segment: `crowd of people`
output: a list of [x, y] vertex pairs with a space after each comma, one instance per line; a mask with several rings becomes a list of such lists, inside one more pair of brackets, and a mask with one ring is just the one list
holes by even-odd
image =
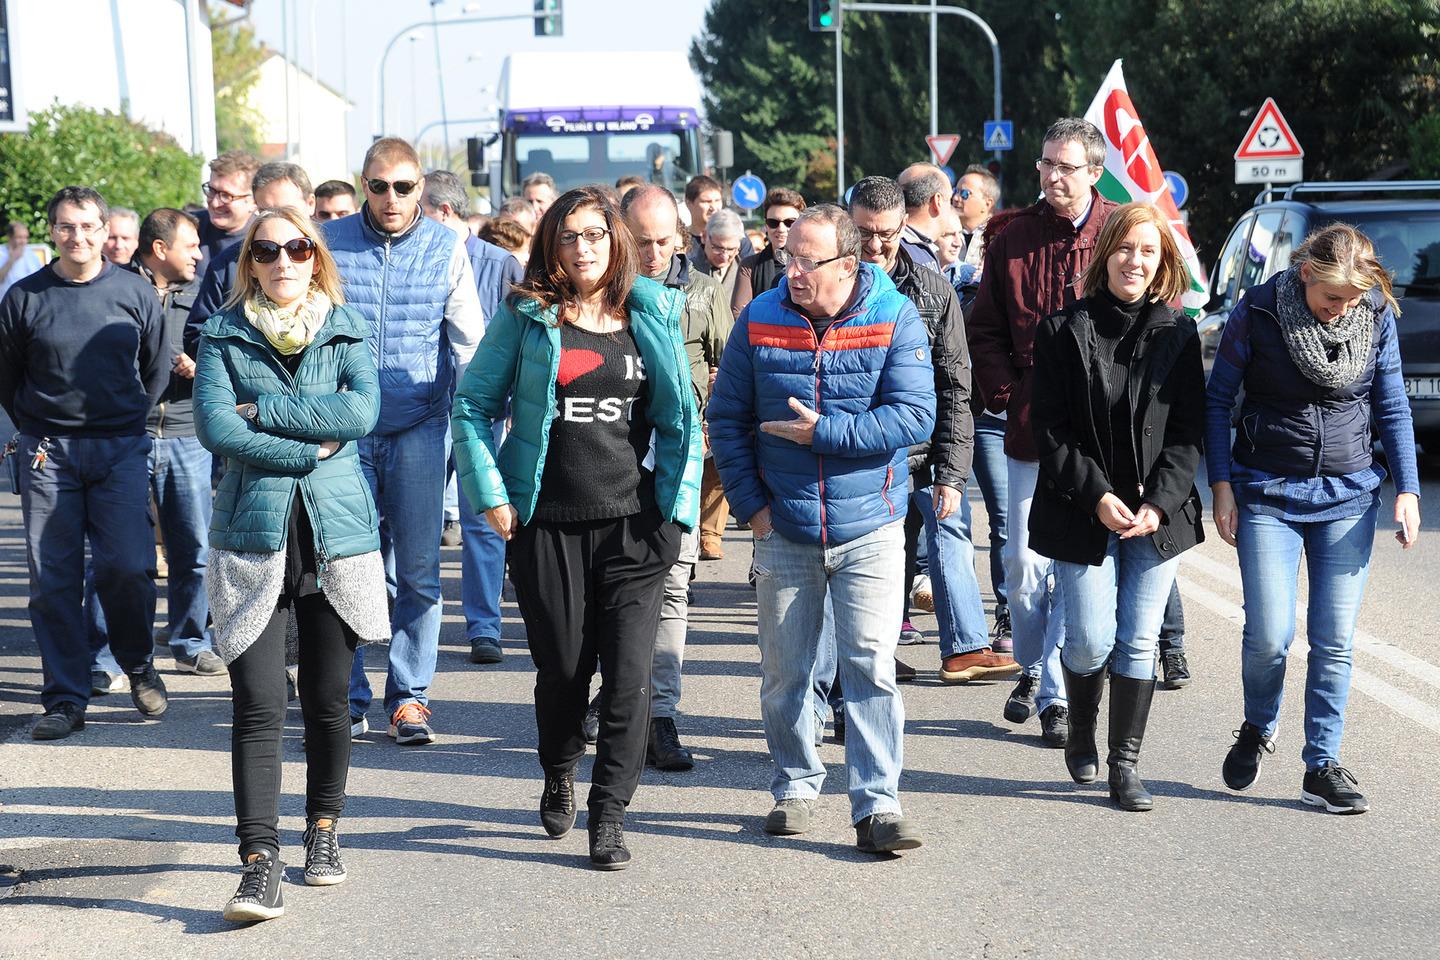
[[[1004, 718], [1038, 725], [1077, 783], [1099, 779], [1098, 712], [1109, 679], [1109, 796], [1124, 811], [1153, 808], [1137, 767], [1155, 687], [1189, 683], [1176, 572], [1181, 554], [1205, 539], [1196, 475], [1205, 459], [1219, 537], [1236, 550], [1245, 595], [1243, 719], [1222, 768], [1231, 789], [1248, 789], [1274, 744], [1302, 554], [1310, 577], [1302, 801], [1345, 814], [1368, 806], [1339, 757], [1354, 631], [1385, 479], [1393, 473], [1397, 538], [1408, 549], [1419, 535], [1418, 471], [1394, 328], [1399, 308], [1367, 237], [1340, 223], [1308, 237], [1291, 267], [1248, 293], [1227, 326], [1207, 385], [1193, 319], [1175, 307], [1188, 275], [1166, 221], [1154, 208], [1101, 197], [1105, 141], [1087, 121], [1064, 117], [1045, 133], [1036, 203], [1001, 211], [999, 182], [981, 165], [952, 180], [930, 163], [858, 181], [841, 207], [777, 188], [764, 197], [759, 248], [710, 176], [694, 177], [681, 198], [638, 177], [565, 191], [537, 172], [489, 218], [476, 218], [458, 177], [422, 167], [410, 143], [387, 137], [369, 147], [359, 181], [312, 184], [302, 167], [229, 152], [210, 161], [204, 210], [122, 211], [85, 185], [62, 188], [47, 206], [53, 262], [33, 254], [25, 224], [11, 224], [0, 278], [0, 401], [19, 431], [5, 459], [24, 514], [32, 626], [44, 668], [37, 742], [81, 732], [90, 698], [128, 690], [142, 716], [163, 716], [168, 696], [153, 653], [157, 563], [167, 563], [168, 641], [176, 669], [231, 679], [233, 783], [242, 878], [224, 916], [246, 922], [281, 915], [280, 744], [287, 703], [298, 696], [306, 735], [305, 883], [326, 886], [346, 879], [339, 841], [352, 739], [368, 733], [373, 699], [364, 660], [385, 657], [384, 719], [396, 744], [422, 747], [437, 738], [430, 701], [441, 628], [441, 544], [462, 549], [462, 604], [472, 662], [501, 662], [501, 587], [512, 582], [533, 663], [541, 827], [556, 838], [576, 824], [575, 770], [594, 743], [587, 823], [590, 863], [604, 871], [629, 865], [624, 816], [646, 764], [678, 773], [696, 765], [678, 727], [690, 584], [697, 563], [722, 559], [729, 516], [751, 533], [763, 727], [773, 769], [766, 833], [805, 834], [826, 773], [817, 751], [829, 720], [844, 751], [856, 846], [879, 855], [919, 848], [924, 836], [899, 802], [905, 706], [896, 684], [917, 675], [895, 650], [924, 640], [910, 610], [935, 613], [943, 683], [1014, 678]], [[990, 612], [976, 572], [969, 483], [974, 476], [989, 519]], [[1371, 451], [1373, 415], [1389, 469]]]

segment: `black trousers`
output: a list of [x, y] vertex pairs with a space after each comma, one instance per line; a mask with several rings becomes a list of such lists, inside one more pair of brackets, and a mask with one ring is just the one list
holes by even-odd
[[666, 576], [679, 554], [681, 530], [651, 509], [632, 516], [602, 521], [566, 523], [535, 521], [518, 529], [508, 547], [510, 572], [536, 670], [535, 699], [539, 762], [548, 776], [572, 770], [586, 753], [582, 727], [591, 680], [599, 663], [602, 673], [599, 735], [588, 803], [591, 821], [622, 820], [643, 771], [648, 732], [651, 665]]
[[[241, 860], [250, 854], [267, 850], [279, 857], [278, 808], [281, 785], [281, 740], [287, 706], [286, 659], [287, 606], [279, 606], [259, 638], [229, 666], [232, 689], [232, 772]], [[351, 744], [348, 687], [358, 637], [319, 593], [293, 600], [299, 635], [299, 663], [298, 682], [305, 733], [307, 777], [306, 790], [306, 819], [338, 818], [343, 810]]]

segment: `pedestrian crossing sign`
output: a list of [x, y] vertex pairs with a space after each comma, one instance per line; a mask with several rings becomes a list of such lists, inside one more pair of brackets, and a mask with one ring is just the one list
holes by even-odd
[[1014, 147], [1013, 128], [1013, 122], [1006, 120], [994, 120], [985, 122], [984, 127], [984, 149], [988, 151], [1009, 151]]

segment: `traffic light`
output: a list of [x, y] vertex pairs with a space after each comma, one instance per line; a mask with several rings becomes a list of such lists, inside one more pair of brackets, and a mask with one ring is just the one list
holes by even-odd
[[563, 37], [563, 0], [534, 0], [534, 11], [537, 16], [534, 21], [534, 35], [538, 37]]
[[810, 0], [809, 29], [816, 32], [834, 32], [840, 29], [841, 0]]

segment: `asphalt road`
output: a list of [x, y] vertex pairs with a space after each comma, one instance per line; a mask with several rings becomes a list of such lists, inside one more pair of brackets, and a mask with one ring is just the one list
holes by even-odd
[[[27, 575], [15, 498], [0, 495], [0, 958], [337, 956], [482, 957], [682, 957], [1291, 958], [1437, 957], [1440, 875], [1435, 862], [1440, 733], [1439, 513], [1417, 548], [1402, 556], [1386, 525], [1380, 530], [1359, 639], [1344, 756], [1373, 805], [1363, 817], [1331, 817], [1299, 804], [1303, 644], [1297, 643], [1277, 751], [1251, 793], [1228, 793], [1218, 771], [1240, 717], [1238, 576], [1232, 551], [1215, 539], [1187, 555], [1181, 569], [1194, 684], [1158, 696], [1140, 769], [1157, 798], [1154, 812], [1130, 815], [1111, 808], [1102, 785], [1072, 785], [1058, 752], [1041, 747], [1035, 720], [1017, 729], [1000, 718], [1009, 683], [940, 686], [936, 645], [901, 649], [922, 676], [904, 689], [907, 717], [902, 801], [924, 829], [925, 847], [885, 861], [856, 852], [848, 817], [841, 746], [822, 748], [830, 773], [813, 833], [779, 840], [762, 833], [769, 768], [759, 717], [753, 594], [745, 582], [748, 534], [730, 531], [725, 562], [702, 564], [695, 586], [680, 730], [701, 761], [692, 774], [646, 773], [627, 822], [635, 864], [618, 875], [588, 870], [583, 828], [558, 842], [545, 838], [535, 815], [541, 781], [533, 750], [532, 673], [517, 612], [506, 604], [504, 663], [488, 668], [468, 664], [458, 606], [459, 550], [445, 550], [446, 619], [433, 705], [437, 744], [399, 749], [380, 731], [355, 744], [342, 837], [350, 879], [336, 888], [305, 888], [292, 867], [284, 918], [246, 929], [224, 924], [218, 911], [236, 884], [228, 741], [228, 681], [174, 674], [167, 654], [157, 654], [171, 692], [171, 708], [160, 722], [143, 722], [122, 693], [94, 701], [83, 734], [49, 745], [27, 738], [40, 676], [25, 606]], [[292, 709], [286, 731], [282, 830], [287, 861], [302, 861], [303, 773], [299, 712]], [[1438, 502], [1440, 466], [1430, 462], [1425, 503]]]

